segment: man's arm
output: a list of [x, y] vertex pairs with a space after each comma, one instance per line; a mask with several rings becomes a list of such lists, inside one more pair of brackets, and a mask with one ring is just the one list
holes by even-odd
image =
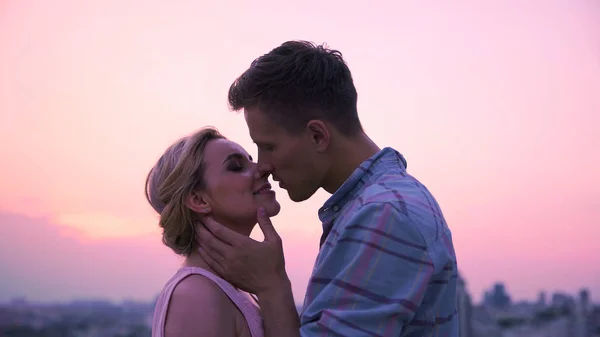
[[282, 336], [289, 337], [300, 337], [299, 329], [300, 325], [298, 314], [294, 302], [290, 280], [282, 280], [279, 284], [264, 292], [257, 295], [261, 311], [265, 333], [265, 337], [278, 337]]
[[422, 301], [429, 282], [434, 272], [434, 264], [420, 231], [408, 217], [388, 203], [371, 203], [363, 206], [332, 232], [321, 253], [325, 257], [320, 260], [311, 278], [307, 294], [308, 304], [304, 311], [299, 330], [297, 316], [285, 268], [281, 240], [267, 217], [259, 212], [258, 218], [260, 227], [265, 235], [265, 242], [258, 242], [234, 232], [210, 219], [205, 220], [206, 229], [200, 227], [197, 233], [200, 245], [205, 248], [199, 251], [203, 257], [222, 277], [243, 289], [256, 294], [259, 298], [267, 337], [308, 337], [325, 335], [364, 336], [399, 335], [403, 328], [414, 316], [415, 311]]
[[421, 233], [408, 217], [389, 203], [371, 203], [363, 206], [352, 214], [348, 220], [335, 227], [324, 247], [324, 256], [313, 273], [308, 288], [308, 304], [303, 313], [300, 332], [301, 336], [319, 336], [327, 334], [339, 336], [398, 336], [406, 325], [411, 320], [422, 301], [434, 271], [434, 264]]
[[294, 301], [290, 282], [285, 269], [285, 262], [281, 239], [275, 230], [269, 218], [260, 209], [257, 215], [259, 225], [265, 237], [264, 242], [258, 242], [248, 237], [234, 232], [211, 219], [205, 219], [205, 226], [210, 230], [200, 227], [197, 233], [199, 243], [203, 248], [198, 251], [206, 262], [221, 276], [242, 289], [257, 295], [262, 314], [266, 337], [292, 337], [299, 336], [299, 320]]

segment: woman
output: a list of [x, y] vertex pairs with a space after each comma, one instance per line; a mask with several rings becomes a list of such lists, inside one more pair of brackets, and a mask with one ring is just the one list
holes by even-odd
[[175, 252], [185, 257], [185, 263], [167, 283], [159, 296], [154, 313], [152, 337], [218, 337], [263, 337], [263, 330], [259, 309], [249, 296], [216, 275], [198, 253], [195, 238], [196, 227], [201, 225], [202, 218], [209, 215], [229, 228], [248, 236], [257, 222], [256, 214], [259, 207], [263, 207], [269, 216], [277, 215], [280, 208], [266, 176], [257, 175], [256, 165], [246, 151], [239, 145], [228, 140], [213, 128], [205, 128], [176, 142], [167, 149], [149, 173], [146, 182], [146, 198], [160, 216], [159, 226], [163, 228], [163, 242]]

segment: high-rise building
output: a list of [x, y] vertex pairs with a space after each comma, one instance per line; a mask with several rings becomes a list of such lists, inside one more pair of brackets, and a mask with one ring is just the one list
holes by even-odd
[[498, 309], [507, 309], [511, 304], [511, 300], [509, 296], [506, 291], [504, 284], [500, 282], [496, 283], [491, 291], [485, 293], [485, 297], [484, 304], [491, 307]]
[[574, 304], [574, 300], [572, 296], [568, 294], [559, 292], [555, 292], [552, 296], [551, 302], [551, 306], [555, 308], [565, 308], [572, 307]]
[[582, 289], [579, 294], [579, 299], [576, 312], [575, 323], [577, 326], [577, 330], [578, 337], [591, 337], [593, 329], [592, 325], [592, 311], [590, 307], [590, 298], [588, 289]]
[[541, 309], [545, 308], [547, 305], [547, 301], [546, 292], [544, 291], [540, 291], [540, 292], [538, 295], [537, 307], [538, 305], [539, 309]]
[[459, 325], [459, 337], [473, 337], [472, 326], [472, 305], [471, 298], [466, 288], [466, 283], [459, 273], [458, 278], [458, 288], [457, 297]]
[[582, 289], [579, 294], [580, 302], [582, 306], [582, 308], [586, 314], [590, 311], [590, 304], [589, 297], [590, 299], [589, 291], [586, 289]]

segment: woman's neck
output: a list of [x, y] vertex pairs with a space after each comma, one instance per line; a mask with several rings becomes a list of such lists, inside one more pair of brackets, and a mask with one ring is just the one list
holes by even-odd
[[186, 267], [195, 267], [199, 268], [204, 269], [216, 275], [218, 275], [202, 257], [197, 251], [193, 251], [189, 256], [184, 259], [183, 266]]
[[[189, 256], [185, 258], [183, 265], [185, 267], [196, 267], [204, 269], [216, 275], [218, 275], [202, 257], [197, 250], [193, 250]], [[215, 220], [220, 223], [224, 226], [242, 235], [249, 236], [252, 230], [256, 223], [256, 219], [253, 219], [254, 223], [253, 225], [249, 225], [251, 221], [248, 221], [248, 224], [235, 226], [229, 223], [229, 221], [219, 219], [218, 217], [215, 217]], [[197, 226], [204, 226], [201, 224], [197, 224]]]
[[225, 216], [217, 214], [211, 214], [210, 216], [217, 222], [223, 226], [242, 235], [249, 236], [257, 223], [256, 215], [255, 214], [245, 219], [239, 219], [241, 218], [233, 219], [229, 218]]
[[[208, 271], [220, 277], [222, 277], [217, 273], [216, 273], [202, 257], [197, 251], [193, 251], [185, 260], [183, 264], [184, 267], [194, 267], [203, 269]], [[254, 303], [254, 304], [258, 306], [258, 299], [254, 296], [248, 293], [249, 297]], [[238, 290], [240, 289], [234, 286]]]

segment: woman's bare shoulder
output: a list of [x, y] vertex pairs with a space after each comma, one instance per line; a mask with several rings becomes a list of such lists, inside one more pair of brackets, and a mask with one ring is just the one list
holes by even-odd
[[223, 301], [227, 304], [228, 297], [214, 281], [202, 275], [193, 274], [186, 277], [177, 284], [172, 294], [172, 298], [179, 297], [183, 299], [188, 299], [191, 297], [204, 302], [210, 301], [208, 304], [218, 304], [212, 301]]
[[207, 336], [215, 336], [231, 337], [236, 336], [235, 322], [236, 316], [235, 308], [225, 293], [211, 280], [201, 275], [191, 275], [180, 281], [175, 288], [172, 294], [167, 314], [165, 330], [165, 337], [178, 336], [184, 337]]

